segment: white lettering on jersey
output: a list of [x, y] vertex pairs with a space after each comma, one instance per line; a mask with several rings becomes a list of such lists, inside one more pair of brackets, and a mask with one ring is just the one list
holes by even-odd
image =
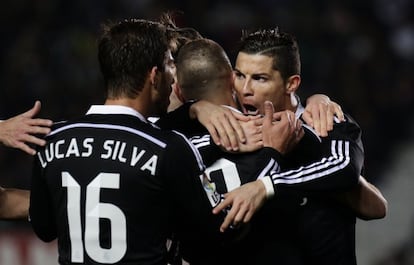
[[124, 163], [126, 162], [126, 157], [125, 159], [124, 155], [126, 144], [125, 142], [116, 141], [112, 140], [106, 140], [103, 145], [104, 148], [107, 152], [105, 154], [101, 154], [101, 158], [105, 159], [109, 159], [110, 158], [113, 160], [117, 160]]
[[149, 170], [154, 177], [155, 173], [155, 172], [157, 164], [158, 156], [154, 155], [141, 167], [141, 169], [142, 171], [147, 170]]
[[70, 157], [72, 154], [76, 156], [77, 157], [81, 156], [80, 155], [79, 150], [77, 143], [76, 138], [72, 138], [67, 151], [66, 156], [66, 157]]
[[94, 141], [94, 139], [92, 138], [86, 138], [83, 142], [83, 148], [84, 146], [87, 150], [86, 152], [82, 152], [82, 157], [88, 157], [92, 154], [93, 148], [92, 144]]
[[112, 149], [111, 145], [113, 145], [114, 141], [112, 140], [106, 140], [103, 145], [103, 148], [108, 151], [107, 152], [106, 154], [101, 154], [101, 158], [104, 159], [108, 159], [111, 155]]
[[[127, 143], [116, 140], [105, 140], [102, 146], [104, 152], [96, 155], [103, 159], [108, 159], [128, 164], [132, 167], [135, 167], [139, 162], [140, 170], [145, 171], [149, 171], [150, 175], [155, 175], [158, 161], [158, 156], [150, 153], [144, 160], [143, 157], [147, 152], [146, 150], [141, 150], [137, 147], [127, 148], [128, 147]], [[69, 140], [62, 139], [55, 142], [49, 143], [45, 148], [44, 152], [38, 152], [38, 158], [41, 165], [44, 168], [51, 162], [56, 159], [58, 160], [70, 157], [90, 157], [94, 151], [94, 138], [88, 138], [82, 139], [72, 138]], [[95, 150], [101, 150], [100, 148]]]
[[91, 138], [84, 138], [81, 148], [86, 150], [81, 153], [78, 144], [78, 140], [75, 138], [71, 138], [69, 142], [69, 146], [66, 147], [66, 153], [63, 149], [65, 145], [66, 141], [63, 139], [56, 142], [56, 143], [52, 142], [48, 144], [45, 148], [44, 152], [44, 156], [42, 158], [42, 152], [39, 152], [38, 155], [39, 160], [43, 168], [47, 167], [47, 163], [51, 162], [55, 159], [61, 159], [66, 158], [71, 156], [80, 157], [80, 156], [85, 157], [89, 157], [92, 153], [93, 150], [92, 145], [95, 139]]
[[138, 148], [134, 146], [133, 149], [133, 151], [131, 159], [130, 166], [135, 166], [136, 164], [140, 159], [145, 152], [145, 150], [141, 150], [137, 155]]
[[64, 144], [65, 140], [60, 140], [56, 142], [55, 147], [55, 157], [58, 159], [60, 159], [64, 157], [64, 154], [59, 152], [59, 149], [60, 145]]

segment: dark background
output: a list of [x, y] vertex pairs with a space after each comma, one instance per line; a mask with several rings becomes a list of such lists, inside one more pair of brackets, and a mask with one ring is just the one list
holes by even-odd
[[[176, 17], [177, 25], [194, 27], [204, 36], [215, 40], [223, 46], [233, 61], [235, 57], [233, 49], [243, 29], [251, 29], [280, 26], [283, 31], [291, 32], [297, 37], [301, 51], [302, 65], [302, 82], [299, 94], [303, 100], [312, 93], [325, 93], [337, 102], [359, 122], [364, 131], [363, 138], [366, 150], [365, 176], [374, 183], [379, 184], [385, 179], [383, 172], [398, 151], [395, 147], [405, 143], [413, 130], [414, 74], [414, 4], [412, 0], [320, 1], [220, 1], [210, 0], [184, 1], [84, 0], [59, 1], [55, 0], [5, 0], [0, 10], [0, 119], [5, 119], [25, 111], [32, 107], [36, 98], [42, 101], [42, 116], [58, 121], [84, 114], [91, 103], [102, 103], [103, 85], [97, 62], [96, 42], [101, 22], [109, 19], [136, 18], [156, 19], [161, 13], [170, 10], [182, 11]], [[1, 186], [28, 188], [30, 176], [31, 158], [20, 151], [0, 147]]]

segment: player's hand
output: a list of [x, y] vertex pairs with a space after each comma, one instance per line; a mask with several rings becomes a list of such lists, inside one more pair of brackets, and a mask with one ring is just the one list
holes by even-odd
[[274, 113], [273, 105], [270, 101], [266, 101], [264, 107], [265, 116], [264, 118], [262, 130], [263, 138], [263, 146], [267, 147], [271, 147], [284, 154], [291, 150], [296, 143], [303, 137], [304, 133], [300, 120], [296, 119], [294, 113], [290, 111], [285, 111]]
[[29, 147], [28, 143], [43, 146], [46, 144], [46, 141], [33, 135], [47, 135], [50, 131], [50, 126], [52, 125], [52, 121], [47, 119], [33, 118], [40, 112], [41, 106], [40, 101], [36, 101], [33, 108], [21, 114], [6, 120], [0, 123], [0, 142], [9, 147], [16, 148], [21, 150], [31, 155], [35, 155], [35, 151], [33, 148]]
[[217, 214], [222, 211], [229, 207], [231, 207], [226, 216], [225, 219], [220, 227], [220, 231], [223, 232], [231, 225], [236, 226], [250, 221], [254, 213], [262, 206], [266, 199], [266, 191], [263, 183], [259, 180], [253, 182], [247, 183], [224, 195], [225, 199], [213, 209], [213, 213]]
[[219, 146], [223, 147], [229, 151], [239, 151], [239, 142], [243, 143], [247, 141], [243, 130], [238, 120], [244, 121], [248, 121], [250, 118], [241, 114], [234, 113], [229, 109], [225, 107], [215, 105], [206, 101], [202, 100], [193, 104], [190, 108], [190, 117], [196, 117], [199, 121], [209, 132], [214, 142]]
[[302, 116], [305, 121], [309, 126], [313, 127], [318, 134], [323, 137], [328, 135], [328, 132], [333, 129], [333, 121], [335, 116], [342, 121], [344, 120], [344, 115], [342, 110], [340, 106], [335, 102], [330, 100], [328, 96], [321, 94], [315, 94], [307, 99], [306, 106], [305, 110]]
[[251, 152], [259, 149], [263, 147], [262, 134], [263, 117], [259, 115], [255, 116], [249, 116], [250, 120], [248, 121], [240, 121], [240, 124], [243, 129], [244, 132], [246, 137], [246, 142], [244, 143], [240, 143], [239, 146], [239, 151], [242, 152]]

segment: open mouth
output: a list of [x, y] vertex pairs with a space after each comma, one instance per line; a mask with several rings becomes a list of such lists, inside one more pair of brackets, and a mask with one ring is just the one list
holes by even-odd
[[245, 114], [250, 115], [258, 115], [259, 113], [259, 111], [255, 106], [247, 104], [243, 104], [244, 112]]

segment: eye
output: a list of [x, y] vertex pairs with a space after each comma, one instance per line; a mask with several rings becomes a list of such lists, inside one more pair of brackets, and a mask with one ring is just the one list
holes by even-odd
[[244, 75], [239, 72], [234, 72], [234, 74], [237, 79], [241, 79], [244, 78]]
[[261, 82], [265, 82], [269, 79], [267, 77], [258, 75], [259, 76], [253, 76], [253, 80], [255, 80]]

